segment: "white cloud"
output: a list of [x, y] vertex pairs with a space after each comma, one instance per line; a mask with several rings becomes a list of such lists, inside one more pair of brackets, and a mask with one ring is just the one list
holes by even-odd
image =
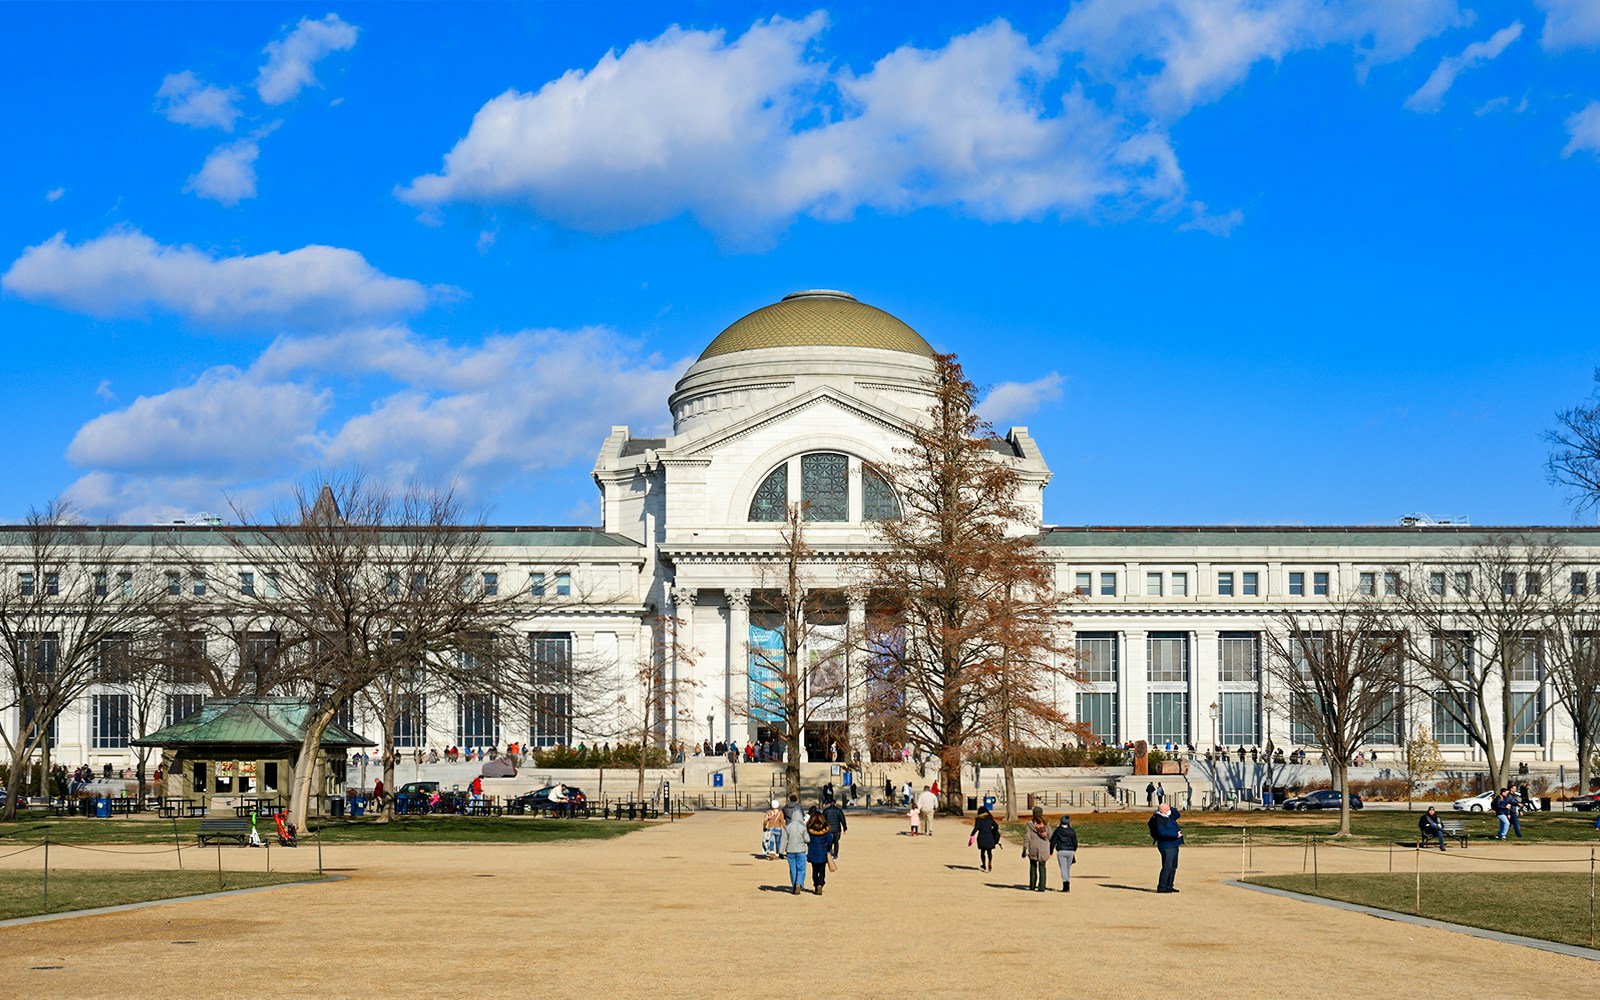
[[245, 139], [217, 147], [206, 159], [200, 171], [189, 178], [184, 190], [231, 207], [242, 200], [256, 197], [255, 162], [259, 156], [259, 145], [255, 139]]
[[1064, 377], [1055, 371], [1028, 383], [1005, 382], [994, 385], [979, 408], [984, 418], [999, 427], [1027, 416], [1045, 404], [1059, 401], [1063, 394]]
[[95, 395], [104, 400], [114, 402], [117, 398], [115, 392], [111, 389], [112, 383], [111, 379], [107, 378], [101, 380], [95, 391]]
[[185, 70], [165, 77], [156, 95], [156, 110], [170, 121], [196, 128], [216, 128], [230, 133], [241, 113], [236, 105], [239, 95], [234, 88], [224, 88], [206, 84], [191, 71]]
[[654, 223], [686, 213], [728, 238], [756, 238], [804, 213], [840, 219], [863, 207], [899, 212], [936, 204], [988, 219], [1032, 218], [1051, 213], [1085, 214], [1111, 199], [1162, 200], [1181, 193], [1182, 182], [1166, 136], [1110, 114], [1074, 87], [1049, 100], [1046, 85], [1059, 78], [1060, 62], [1001, 21], [958, 37], [939, 50], [901, 47], [860, 75], [833, 69], [809, 50], [827, 22], [820, 12], [797, 22], [774, 17], [729, 42], [721, 31], [672, 30], [603, 57], [590, 71], [571, 71], [532, 94], [508, 91], [480, 108], [466, 136], [446, 155], [442, 172], [418, 177], [398, 195], [426, 208], [454, 201], [521, 204], [574, 229], [609, 231]]
[[64, 196], [66, 192], [65, 187], [56, 187], [46, 192], [45, 196], [45, 200], [50, 203], [54, 203]]
[[1563, 157], [1569, 157], [1576, 152], [1587, 151], [1600, 157], [1600, 101], [1592, 101], [1583, 109], [1567, 118], [1565, 124], [1570, 140], [1563, 151]]
[[349, 50], [356, 45], [358, 30], [331, 13], [319, 20], [304, 18], [282, 39], [271, 42], [266, 47], [267, 60], [260, 70], [254, 86], [264, 103], [275, 105], [291, 100], [305, 87], [318, 84], [314, 71], [316, 63], [335, 51]]
[[1472, 69], [1496, 58], [1521, 35], [1524, 26], [1518, 21], [1496, 32], [1487, 40], [1470, 44], [1458, 55], [1444, 57], [1422, 86], [1406, 100], [1405, 107], [1415, 112], [1430, 113], [1438, 111], [1442, 106], [1444, 97], [1460, 73]]
[[[131, 406], [94, 418], [75, 437], [67, 457], [87, 470], [73, 494], [89, 511], [126, 520], [189, 512], [262, 482], [292, 480], [319, 468], [360, 468], [397, 485], [412, 479], [456, 482], [469, 492], [489, 490], [507, 479], [588, 458], [613, 422], [633, 422], [641, 433], [666, 430], [661, 404], [689, 359], [667, 362], [640, 350], [640, 345], [603, 328], [527, 331], [489, 337], [478, 345], [460, 346], [424, 337], [402, 327], [380, 327], [337, 334], [278, 339], [245, 371], [226, 366], [210, 369], [193, 383], [137, 400]], [[363, 386], [384, 385], [378, 396], [363, 396]]]
[[1206, 203], [1199, 201], [1191, 202], [1192, 217], [1178, 226], [1179, 231], [1201, 231], [1215, 236], [1226, 237], [1244, 221], [1243, 212], [1236, 208], [1224, 213], [1214, 214], [1209, 212]]
[[1600, 4], [1592, 0], [1536, 0], [1536, 5], [1546, 12], [1546, 18], [1541, 37], [1541, 46], [1550, 52], [1564, 49], [1600, 47]]
[[431, 292], [418, 282], [382, 274], [355, 251], [313, 244], [293, 251], [224, 257], [194, 247], [161, 245], [138, 230], [121, 229], [73, 246], [61, 232], [24, 252], [0, 278], [0, 288], [20, 297], [103, 318], [140, 315], [151, 310], [176, 314], [195, 324], [208, 327], [300, 327], [385, 318], [423, 309]]

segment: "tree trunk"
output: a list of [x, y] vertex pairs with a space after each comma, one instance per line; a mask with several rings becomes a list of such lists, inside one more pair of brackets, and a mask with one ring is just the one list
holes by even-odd
[[385, 797], [382, 803], [382, 811], [378, 822], [383, 823], [391, 822], [394, 818], [394, 797], [396, 761], [393, 746], [387, 746], [383, 761], [383, 770], [385, 789]]
[[801, 776], [800, 761], [803, 731], [800, 726], [790, 724], [786, 739], [784, 777], [786, 794], [799, 797], [801, 788]]
[[1587, 737], [1580, 732], [1577, 737], [1578, 761], [1578, 795], [1584, 795], [1589, 794], [1590, 775], [1590, 755], [1592, 751]]
[[301, 746], [293, 781], [288, 820], [301, 834], [305, 831], [311, 797], [314, 793], [314, 778], [321, 749], [321, 739], [332, 719], [337, 699], [332, 699], [327, 707], [308, 720], [306, 731]]
[[1340, 826], [1335, 836], [1342, 837], [1348, 837], [1351, 833], [1351, 815], [1348, 785], [1349, 764], [1341, 760], [1335, 766], [1334, 774], [1336, 788], [1341, 792], [1340, 819]]
[[1004, 789], [1006, 801], [1004, 812], [1004, 818], [1008, 821], [1015, 821], [1018, 817], [1016, 806], [1016, 787], [1013, 768], [1009, 760], [1007, 760], [1004, 769]]
[[944, 804], [942, 811], [949, 815], [964, 816], [962, 778], [959, 752], [951, 752], [947, 755], [941, 752], [939, 774]]
[[0, 820], [12, 821], [16, 819], [19, 797], [26, 793], [27, 763], [31, 750], [26, 739], [19, 738], [13, 749], [10, 768], [10, 778], [3, 808], [0, 812]]

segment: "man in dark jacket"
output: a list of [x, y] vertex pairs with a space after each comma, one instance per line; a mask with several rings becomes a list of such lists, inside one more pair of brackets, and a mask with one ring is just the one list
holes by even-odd
[[1157, 893], [1175, 893], [1179, 891], [1173, 886], [1182, 840], [1182, 832], [1178, 823], [1180, 812], [1163, 802], [1147, 821], [1150, 834], [1161, 855], [1161, 866], [1158, 882]]
[[840, 839], [847, 828], [847, 823], [844, 810], [837, 802], [830, 801], [824, 808], [822, 813], [829, 825], [831, 840], [829, 847], [829, 852], [833, 858], [837, 858], [839, 854]]
[[1419, 830], [1423, 840], [1436, 839], [1440, 850], [1445, 852], [1444, 832], [1441, 819], [1437, 814], [1434, 807], [1429, 806], [1426, 811], [1419, 819]]
[[1050, 845], [1057, 858], [1063, 884], [1062, 892], [1070, 892], [1071, 867], [1075, 860], [1075, 854], [1078, 847], [1078, 839], [1075, 829], [1071, 826], [1069, 817], [1065, 813], [1059, 818], [1059, 823], [1052, 833]]

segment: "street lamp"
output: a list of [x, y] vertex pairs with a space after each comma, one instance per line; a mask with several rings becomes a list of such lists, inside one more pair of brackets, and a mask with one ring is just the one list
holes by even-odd
[[1218, 726], [1220, 715], [1220, 709], [1218, 704], [1215, 700], [1209, 704], [1209, 714], [1213, 727], [1213, 750], [1219, 748], [1219, 733]]
[[714, 712], [708, 712], [707, 718], [708, 732], [708, 746], [713, 742], [714, 732]]
[[1272, 739], [1272, 714], [1276, 704], [1276, 700], [1270, 692], [1264, 695], [1262, 700], [1266, 718], [1266, 740], [1265, 744], [1266, 762], [1266, 780], [1265, 785], [1268, 790], [1264, 796], [1264, 802], [1267, 807], [1271, 808], [1271, 795], [1274, 749]]

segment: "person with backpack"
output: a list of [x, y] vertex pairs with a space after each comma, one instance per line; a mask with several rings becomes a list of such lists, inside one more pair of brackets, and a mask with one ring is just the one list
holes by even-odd
[[1078, 848], [1078, 839], [1075, 829], [1071, 826], [1069, 817], [1064, 813], [1059, 819], [1058, 825], [1051, 833], [1050, 846], [1057, 859], [1062, 879], [1062, 892], [1070, 892], [1071, 868], [1075, 861], [1075, 855]]
[[796, 811], [787, 815], [786, 824], [782, 831], [780, 849], [787, 859], [791, 881], [791, 892], [796, 895], [800, 893], [804, 885], [809, 838], [805, 816]]
[[813, 893], [818, 896], [822, 894], [830, 861], [830, 848], [833, 842], [833, 836], [828, 822], [821, 809], [814, 805], [811, 809], [806, 825], [807, 843], [807, 859], [811, 866], [813, 886]]
[[763, 820], [763, 852], [769, 860], [777, 857], [782, 833], [785, 823], [779, 800], [774, 799]]
[[972, 831], [969, 837], [969, 847], [975, 843], [980, 852], [980, 870], [987, 872], [992, 871], [993, 861], [993, 853], [1001, 838], [1001, 831], [990, 810], [985, 806], [978, 811]]
[[1046, 865], [1051, 851], [1049, 826], [1045, 823], [1043, 806], [1034, 806], [1031, 819], [1024, 827], [1024, 844], [1021, 855], [1029, 861], [1029, 890], [1034, 891], [1047, 891], [1046, 880]]
[[1182, 840], [1182, 832], [1179, 824], [1180, 812], [1163, 801], [1147, 822], [1151, 837], [1161, 855], [1161, 865], [1157, 893], [1178, 893], [1174, 883]]
[[840, 841], [848, 826], [844, 810], [841, 805], [831, 800], [822, 810], [822, 814], [827, 821], [829, 826], [830, 841], [829, 852], [831, 857], [836, 860], [839, 854]]

